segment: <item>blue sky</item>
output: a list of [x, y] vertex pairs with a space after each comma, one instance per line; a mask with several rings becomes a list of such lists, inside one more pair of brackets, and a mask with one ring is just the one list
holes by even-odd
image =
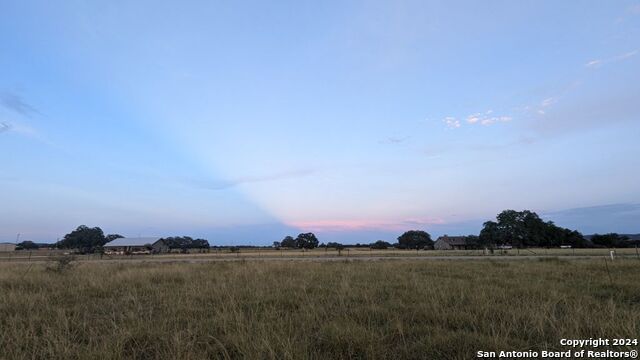
[[81, 224], [101, 227], [107, 232], [135, 236], [189, 235], [206, 237], [214, 244], [268, 244], [289, 234], [312, 231], [323, 241], [364, 242], [395, 239], [403, 230], [424, 229], [433, 235], [478, 233], [481, 224], [504, 209], [531, 209], [560, 224], [586, 232], [640, 232], [640, 1], [487, 1], [218, 2], [206, 1], [4, 1], [0, 3], [0, 150], [4, 156], [0, 168], [0, 239], [13, 240], [18, 232], [28, 239], [51, 242]]

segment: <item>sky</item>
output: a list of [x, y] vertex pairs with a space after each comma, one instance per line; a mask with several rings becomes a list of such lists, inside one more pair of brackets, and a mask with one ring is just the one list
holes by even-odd
[[302, 232], [314, 232], [322, 242], [366, 243], [381, 239], [391, 241], [407, 229], [425, 230], [432, 235], [477, 234], [483, 223], [505, 209], [533, 209], [545, 219], [587, 234], [597, 232], [640, 233], [640, 2], [636, 1], [171, 1], [0, 1], [0, 240], [53, 241], [82, 224], [129, 236], [187, 235], [207, 238], [213, 245], [266, 244]]

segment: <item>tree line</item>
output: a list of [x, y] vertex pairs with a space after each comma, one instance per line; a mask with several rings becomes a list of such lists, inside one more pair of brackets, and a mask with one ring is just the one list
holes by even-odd
[[[376, 249], [385, 249], [393, 247], [403, 249], [427, 249], [433, 247], [433, 240], [428, 232], [420, 230], [409, 230], [397, 238], [398, 242], [394, 244], [381, 240], [375, 242], [370, 244], [358, 244], [353, 247], [366, 247]], [[320, 248], [334, 248], [340, 250], [347, 246], [337, 242], [320, 243], [314, 233], [301, 233], [295, 239], [291, 236], [287, 236], [281, 241], [277, 241], [273, 242], [273, 248], [307, 249]]]
[[311, 249], [315, 248], [319, 246], [319, 242], [315, 234], [311, 233], [300, 233], [295, 239], [291, 236], [287, 236], [280, 242], [276, 241], [273, 243], [273, 247], [278, 248], [288, 248], [307, 249]]
[[184, 252], [186, 252], [190, 249], [207, 249], [211, 247], [208, 240], [197, 238], [199, 239], [194, 239], [188, 236], [178, 236], [174, 237], [169, 237], [159, 239], [164, 241], [170, 249], [179, 249]]
[[[91, 253], [100, 252], [105, 244], [119, 238], [125, 238], [119, 234], [111, 234], [105, 235], [103, 231], [100, 227], [89, 227], [85, 225], [80, 225], [74, 230], [67, 234], [60, 240], [55, 243], [55, 247], [61, 249], [73, 249], [81, 253]], [[208, 240], [202, 239], [194, 239], [188, 236], [176, 236], [174, 237], [160, 238], [166, 243], [170, 249], [179, 249], [184, 252], [190, 249], [208, 249], [210, 246]], [[23, 242], [17, 245], [25, 249], [33, 249], [35, 244]]]
[[[563, 246], [580, 247], [631, 247], [640, 245], [640, 240], [631, 240], [626, 236], [615, 233], [599, 234], [586, 237], [578, 231], [557, 226], [553, 221], [544, 221], [536, 213], [529, 210], [518, 211], [512, 210], [504, 210], [497, 215], [495, 221], [491, 220], [484, 223], [479, 236], [471, 235], [466, 236], [467, 248], [495, 248], [508, 245], [519, 248], [532, 247], [558, 247]], [[99, 252], [105, 244], [124, 236], [117, 234], [105, 234], [101, 228], [81, 225], [53, 245], [61, 249], [74, 249], [79, 252], [86, 253]], [[355, 247], [378, 249], [394, 248], [401, 249], [433, 249], [434, 242], [429, 233], [422, 230], [409, 230], [400, 235], [395, 243], [379, 240], [369, 244], [356, 244]], [[282, 240], [273, 242], [273, 248], [309, 249], [326, 248], [344, 249], [346, 245], [336, 242], [320, 243], [315, 234], [310, 233], [300, 233], [297, 237], [287, 236]], [[184, 252], [190, 249], [209, 249], [210, 245], [207, 239], [194, 239], [188, 236], [175, 236], [161, 239], [172, 249], [179, 249]], [[16, 245], [18, 249], [35, 249], [39, 246], [29, 240]]]
[[478, 239], [478, 246], [491, 248], [503, 245], [508, 245], [519, 248], [528, 247], [558, 247], [563, 246], [580, 247], [630, 247], [637, 246], [639, 242], [630, 240], [628, 237], [613, 233], [602, 235], [597, 234], [588, 239], [578, 231], [557, 226], [553, 221], [544, 221], [534, 212], [527, 210], [522, 211], [504, 210], [496, 216], [496, 221], [488, 221], [484, 223]]
[[[510, 246], [518, 248], [535, 247], [553, 247], [568, 246], [580, 248], [589, 247], [632, 247], [640, 245], [640, 241], [630, 239], [626, 236], [615, 233], [596, 234], [588, 238], [578, 231], [558, 226], [552, 221], [545, 221], [537, 214], [529, 210], [518, 211], [512, 210], [504, 210], [497, 215], [495, 221], [488, 221], [484, 223], [479, 235], [471, 235], [465, 236], [467, 247], [479, 249], [488, 248], [497, 248], [503, 246]], [[392, 244], [383, 240], [368, 244], [356, 244], [355, 247], [365, 247], [373, 249], [385, 249], [389, 248], [406, 249], [433, 249], [434, 242], [428, 232], [421, 230], [410, 230], [405, 232], [397, 238], [397, 242]], [[315, 247], [343, 249], [346, 245], [335, 242], [318, 244], [317, 238], [311, 233], [298, 235], [295, 239], [289, 235], [281, 241], [272, 243], [274, 247], [306, 249]], [[312, 236], [313, 241], [308, 243], [305, 239]]]

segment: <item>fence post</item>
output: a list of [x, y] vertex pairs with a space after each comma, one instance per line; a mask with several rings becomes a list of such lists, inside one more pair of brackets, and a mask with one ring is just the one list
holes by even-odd
[[606, 257], [604, 258], [605, 264], [605, 266], [610, 282], [611, 285], [613, 283], [610, 271], [608, 265]]

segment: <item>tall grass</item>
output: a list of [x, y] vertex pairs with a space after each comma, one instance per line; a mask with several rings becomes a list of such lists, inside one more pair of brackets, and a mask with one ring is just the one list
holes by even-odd
[[126, 358], [159, 359], [238, 358], [265, 359], [391, 358], [470, 359], [479, 351], [565, 349], [559, 345], [560, 338], [619, 337], [637, 337], [640, 331], [640, 261], [622, 260], [608, 264], [613, 282], [608, 277], [603, 260], [427, 262], [396, 261], [356, 262], [223, 262], [192, 264], [125, 264], [81, 263], [66, 271], [48, 272], [42, 264], [0, 264], [0, 359], [122, 359]]
[[[623, 257], [640, 259], [640, 251], [635, 248], [620, 248], [616, 249], [602, 248], [574, 248], [570, 249], [552, 248], [535, 248], [500, 250], [496, 249], [493, 253], [481, 249], [467, 250], [422, 250], [418, 251], [409, 249], [402, 250], [393, 248], [381, 250], [375, 249], [349, 247], [341, 251], [333, 248], [318, 248], [310, 250], [292, 249], [252, 248], [240, 248], [233, 252], [230, 248], [213, 248], [206, 252], [202, 252], [198, 249], [187, 254], [177, 253], [146, 255], [117, 255], [85, 254], [76, 256], [78, 260], [85, 261], [104, 260], [102, 261], [141, 259], [145, 260], [152, 259], [156, 260], [161, 259], [198, 259], [202, 260], [240, 258], [253, 258], [276, 259], [299, 258], [335, 257], [355, 258], [360, 257], [424, 257], [467, 256], [488, 257], [541, 256], [581, 257], [590, 256], [609, 256], [612, 249], [617, 257]], [[0, 262], [50, 261], [66, 254], [71, 250], [43, 250], [26, 251], [0, 252]]]

